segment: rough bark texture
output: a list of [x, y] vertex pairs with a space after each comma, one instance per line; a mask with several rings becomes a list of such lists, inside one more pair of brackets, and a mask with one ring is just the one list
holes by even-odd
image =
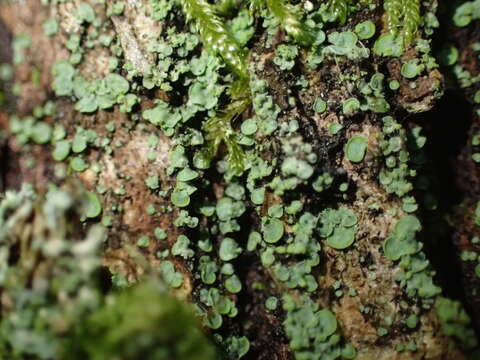
[[[459, 256], [466, 249], [480, 254], [480, 243], [472, 244], [470, 240], [479, 230], [472, 217], [480, 196], [480, 169], [472, 160], [471, 139], [480, 129], [478, 116], [472, 113], [468, 119], [457, 120], [453, 109], [450, 120], [433, 118], [446, 116], [435, 108], [455, 107], [455, 103], [445, 99], [448, 105], [439, 104], [444, 80], [441, 69], [426, 70], [413, 80], [402, 77], [401, 66], [420, 55], [411, 46], [399, 59], [375, 56], [359, 61], [326, 59], [315, 70], [298, 63], [292, 71], [280, 71], [273, 61], [278, 43], [267, 48], [264, 36], [257, 36], [248, 59], [256, 77], [267, 82], [269, 93], [281, 110], [278, 122], [280, 126], [295, 118], [301, 126], [292, 144], [310, 144], [318, 158], [314, 166], [317, 173], [330, 172], [335, 175], [334, 187], [346, 182], [350, 185], [346, 192], [328, 190], [320, 195], [305, 185], [297, 188], [291, 198], [302, 200], [305, 208], [318, 212], [328, 207], [351, 209], [359, 219], [355, 244], [346, 251], [340, 251], [323, 244], [319, 264], [312, 272], [319, 286], [311, 296], [320, 307], [330, 309], [335, 315], [343, 341], [355, 346], [358, 360], [417, 359], [466, 359], [469, 353], [444, 333], [433, 302], [426, 307], [422, 300], [407, 295], [394, 276], [400, 271], [398, 263], [387, 258], [383, 250], [384, 240], [393, 232], [398, 221], [406, 215], [401, 198], [386, 191], [379, 181], [379, 173], [386, 168], [382, 152], [382, 115], [366, 112], [351, 116], [343, 115], [341, 103], [354, 95], [349, 78], [381, 71], [389, 81], [398, 80], [399, 90], [388, 94], [390, 112], [406, 130], [418, 124], [424, 127], [427, 138], [427, 165], [421, 170], [430, 178], [440, 200], [438, 211], [427, 210], [420, 205], [418, 216], [423, 216], [424, 250], [437, 272], [436, 283], [443, 286], [444, 294], [463, 301], [476, 326], [480, 328], [480, 279], [475, 273], [476, 262], [461, 261]], [[6, 134], [1, 143], [2, 189], [18, 188], [21, 182], [31, 182], [41, 191], [51, 182], [62, 185], [68, 177], [77, 177], [89, 191], [103, 186], [107, 191], [101, 195], [103, 212], [113, 217], [104, 251], [104, 264], [134, 282], [149, 266], [136, 260], [139, 250], [154, 269], [162, 262], [155, 254], [173, 246], [179, 235], [186, 234], [192, 239], [199, 235], [199, 231], [172, 225], [181, 210], [171, 204], [170, 195], [161, 196], [144, 185], [148, 176], [159, 176], [161, 190], [171, 192], [175, 185], [175, 177], [167, 174], [173, 143], [159, 128], [141, 119], [141, 111], [153, 108], [155, 99], [169, 100], [169, 94], [159, 90], [141, 90], [139, 103], [133, 114], [121, 113], [117, 106], [88, 115], [79, 113], [70, 99], [54, 97], [52, 67], [56, 61], [67, 59], [68, 53], [64, 45], [70, 35], [84, 31], [73, 18], [80, 0], [43, 6], [36, 0], [21, 2], [3, 1], [0, 5], [0, 62], [10, 62], [12, 54], [8, 45], [14, 37], [25, 34], [31, 38], [31, 46], [25, 49], [24, 63], [15, 67], [14, 81], [22, 90], [15, 96], [7, 91], [10, 106], [8, 111], [0, 112], [0, 127]], [[259, 253], [245, 251], [235, 262], [235, 269], [243, 285], [242, 292], [228, 295], [240, 308], [237, 317], [225, 320], [219, 333], [244, 335], [251, 341], [247, 359], [294, 359], [282, 324], [287, 313], [279, 306], [274, 312], [264, 308], [267, 297], [289, 294], [296, 298], [301, 291], [288, 288], [276, 278], [272, 267], [262, 265]], [[107, 152], [98, 144], [90, 145], [83, 158], [89, 163], [101, 164], [101, 173], [90, 168], [80, 173], [72, 173], [67, 164], [53, 161], [51, 157], [52, 145], [22, 145], [7, 132], [11, 115], [25, 116], [49, 99], [56, 101], [57, 114], [44, 120], [51, 124], [62, 124], [72, 140], [78, 127], [94, 130], [100, 138], [109, 138], [113, 152]], [[164, 31], [162, 22], [152, 20], [150, 2], [137, 0], [126, 0], [124, 13], [107, 19], [102, 2], [88, 1], [108, 24], [108, 33], [118, 38], [125, 60], [131, 62], [141, 75], [156, 61], [154, 55], [146, 50], [148, 39], [157, 37]], [[183, 286], [172, 291], [180, 297], [197, 302], [202, 284], [197, 270], [199, 255], [187, 260], [170, 254], [168, 258], [184, 276]], [[454, 30], [449, 35], [460, 51], [460, 61], [473, 74], [479, 74], [477, 57], [471, 53], [470, 44], [479, 40], [479, 25], [475, 24], [465, 30]], [[250, 204], [240, 221], [242, 229], [236, 237], [237, 243], [246, 244], [250, 230], [258, 229], [270, 206], [283, 200], [268, 189], [259, 213]], [[89, 80], [108, 75], [108, 48], [94, 47], [86, 50], [79, 68], [82, 75]], [[279, 162], [273, 174], [280, 174], [280, 165], [285, 156], [286, 138], [257, 135], [256, 142], [268, 144], [258, 151], [264, 160]], [[328, 32], [351, 30], [355, 24], [368, 19], [376, 23], [378, 32], [385, 31], [383, 7], [377, 6], [373, 11], [365, 9], [353, 14], [344, 25], [334, 25]], [[350, 162], [344, 154], [345, 143], [355, 135], [367, 138], [368, 146], [365, 158], [359, 163]], [[211, 168], [200, 175], [212, 185], [205, 197], [221, 199], [227, 183]], [[432, 137], [447, 138], [450, 127], [462, 127], [451, 133], [462, 133], [453, 150], [445, 149]], [[59, 32], [53, 37], [44, 36], [42, 25], [51, 16], [59, 20]], [[156, 160], [148, 160], [148, 137], [154, 133], [160, 140], [155, 150]], [[442, 199], [443, 193], [450, 193], [448, 176], [454, 176], [459, 196], [452, 200]], [[320, 114], [313, 112], [312, 105], [318, 96], [327, 102], [327, 111]], [[158, 241], [152, 235], [157, 226], [167, 230], [168, 240]], [[418, 325], [411, 329], [402, 321], [412, 313], [419, 317]], [[142, 234], [151, 237], [147, 248], [133, 250]], [[336, 121], [344, 126], [335, 136], [328, 132], [328, 127]], [[416, 341], [416, 350], [398, 351], [398, 345]], [[296, 84], [302, 75], [310, 86], [302, 91]], [[208, 229], [212, 224], [210, 219], [200, 216], [200, 226]], [[437, 1], [425, 1], [423, 9], [435, 9]], [[445, 261], [458, 261], [452, 275]], [[454, 244], [458, 256], [452, 257], [446, 244]], [[158, 211], [153, 215], [147, 215], [146, 209], [152, 203]], [[414, 193], [419, 199], [425, 195], [425, 191], [416, 187]], [[365, 40], [363, 45], [372, 49], [374, 40]], [[115, 132], [108, 131], [105, 125], [114, 122]], [[451, 214], [449, 228], [445, 224], [444, 215]], [[218, 249], [221, 239], [213, 238], [213, 247]], [[447, 156], [448, 160], [436, 158], [437, 151]], [[460, 96], [470, 96], [476, 91], [470, 89]], [[348, 289], [355, 289], [357, 296], [348, 296]], [[275, 37], [279, 43], [285, 35], [280, 32]], [[343, 296], [336, 295], [339, 281]], [[378, 329], [388, 327], [388, 334], [383, 334]], [[124, 186], [124, 195], [115, 191]], [[106, 8], [113, 6], [113, 2], [107, 1]], [[39, 76], [39, 81], [32, 82], [33, 76]], [[443, 130], [435, 128], [440, 121]], [[301, 50], [300, 59], [307, 55]]]

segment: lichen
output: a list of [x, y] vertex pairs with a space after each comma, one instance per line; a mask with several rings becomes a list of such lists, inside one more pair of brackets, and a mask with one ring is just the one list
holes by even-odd
[[[10, 128], [23, 150], [51, 148], [56, 170], [66, 178], [77, 176], [90, 186], [82, 196], [82, 229], [98, 222], [111, 231], [105, 251], [114, 286], [127, 288], [123, 291], [99, 289], [85, 279], [98, 301], [81, 315], [84, 320], [69, 333], [70, 358], [209, 358], [215, 353], [198, 330], [187, 305], [174, 301], [166, 292], [188, 299], [224, 358], [237, 359], [280, 349], [295, 359], [352, 359], [358, 350], [371, 358], [370, 337], [381, 344], [400, 341], [398, 351], [418, 351], [418, 357], [431, 349], [429, 344], [422, 349], [411, 339], [433, 324], [427, 312], [442, 293], [423, 247], [420, 217], [427, 207], [419, 200], [423, 188], [416, 183], [424, 164], [425, 138], [420, 127], [407, 122], [401, 98], [407, 90], [413, 92], [438, 68], [430, 42], [436, 16], [420, 14], [434, 9], [418, 1], [384, 0], [386, 30], [381, 28], [382, 11], [377, 1], [328, 0], [321, 3], [265, 0], [240, 1], [230, 0], [148, 0], [143, 8], [124, 1], [93, 5], [89, 2], [71, 3], [75, 26], [51, 17], [43, 26], [52, 41], [63, 39], [69, 56], [53, 65], [53, 92], [62, 110], [57, 114], [48, 103], [34, 109], [31, 116], [11, 117]], [[447, 335], [462, 340], [452, 328], [471, 335], [463, 313], [455, 306], [455, 314], [438, 314]], [[373, 304], [364, 305], [368, 289], [389, 283], [393, 305], [401, 307], [401, 316], [388, 316], [383, 296], [367, 299]], [[465, 88], [479, 81], [460, 65], [452, 48], [444, 56]], [[371, 333], [354, 332], [343, 310], [356, 310]], [[30, 44], [25, 36], [16, 39], [14, 59], [21, 63]], [[271, 335], [278, 349], [260, 349], [256, 331]], [[130, 285], [144, 271], [162, 279]], [[474, 18], [467, 6], [456, 17], [466, 25]], [[478, 261], [474, 253], [463, 252], [463, 260]], [[70, 100], [76, 116], [64, 115]], [[151, 31], [141, 32], [136, 23], [143, 21]], [[59, 341], [51, 336], [49, 352]], [[22, 339], [21, 350], [28, 351], [28, 343]], [[377, 269], [383, 270], [382, 279], [375, 278]], [[413, 307], [416, 315], [402, 312]]]

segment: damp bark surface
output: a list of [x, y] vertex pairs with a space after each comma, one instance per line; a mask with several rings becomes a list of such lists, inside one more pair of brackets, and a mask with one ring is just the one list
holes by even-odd
[[[474, 273], [477, 262], [462, 261], [461, 255], [465, 250], [480, 253], [480, 244], [470, 242], [480, 231], [472, 216], [480, 199], [480, 168], [472, 159], [471, 138], [480, 131], [479, 118], [469, 100], [476, 89], [450, 90], [450, 70], [436, 67], [424, 71], [412, 80], [402, 76], [402, 65], [420, 57], [418, 49], [409, 46], [401, 57], [385, 57], [374, 54], [366, 59], [352, 60], [340, 55], [326, 56], [315, 69], [307, 65], [307, 51], [300, 46], [296, 65], [287, 71], [280, 71], [276, 55], [287, 34], [280, 29], [273, 35], [271, 44], [259, 21], [254, 24], [255, 34], [249, 42], [248, 66], [252, 79], [263, 81], [273, 102], [278, 108], [278, 129], [288, 129], [294, 120], [299, 128], [289, 131], [254, 135], [257, 157], [273, 167], [271, 173], [255, 184], [265, 186], [264, 204], [255, 204], [244, 195], [245, 210], [237, 220], [241, 228], [229, 235], [213, 232], [220, 224], [197, 210], [204, 203], [214, 204], [226, 197], [231, 183], [217, 170], [226, 164], [199, 170], [198, 190], [191, 198], [189, 207], [198, 219], [197, 227], [174, 225], [184, 208], [172, 205], [171, 194], [178, 185], [172, 168], [172, 154], [179, 142], [155, 125], [142, 119], [142, 114], [156, 107], [158, 99], [170, 104], [187, 100], [189, 94], [142, 88], [140, 78], [158, 61], [156, 53], [148, 50], [149, 42], [167, 31], [164, 21], [152, 19], [152, 1], [126, 0], [122, 14], [106, 16], [115, 3], [87, 1], [106, 25], [104, 31], [115, 39], [122, 50], [121, 62], [131, 64], [138, 75], [138, 102], [130, 113], [121, 112], [118, 105], [88, 114], [76, 111], [74, 98], [54, 95], [52, 69], [54, 64], [70, 57], [65, 45], [71, 35], [87, 36], [94, 29], [80, 25], [75, 17], [79, 1], [51, 3], [46, 7], [36, 0], [4, 1], [0, 2], [0, 63], [12, 63], [10, 47], [14, 38], [27, 34], [32, 44], [24, 49], [23, 63], [14, 67], [14, 78], [0, 88], [6, 95], [6, 104], [0, 108], [0, 190], [19, 189], [21, 182], [30, 182], [42, 193], [53, 183], [61, 187], [74, 178], [87, 190], [99, 193], [104, 214], [111, 218], [103, 251], [103, 266], [133, 282], [168, 260], [183, 277], [182, 285], [171, 290], [176, 297], [201, 304], [202, 289], [207, 289], [199, 270], [202, 256], [210, 256], [220, 264], [220, 249], [225, 237], [233, 237], [243, 250], [231, 263], [242, 284], [240, 293], [228, 293], [223, 285], [228, 275], [217, 273], [217, 284], [238, 309], [238, 315], [224, 318], [220, 330], [203, 329], [211, 336], [247, 336], [251, 345], [245, 359], [296, 359], [284, 327], [288, 311], [280, 306], [271, 311], [264, 305], [269, 297], [301, 299], [306, 288], [285, 285], [273, 263], [264, 260], [263, 250], [246, 251], [250, 233], [261, 229], [273, 206], [299, 200], [305, 210], [318, 215], [327, 209], [352, 211], [357, 219], [354, 244], [343, 250], [335, 249], [320, 237], [319, 264], [312, 267], [311, 274], [318, 286], [307, 294], [320, 309], [329, 309], [335, 316], [342, 342], [353, 345], [359, 360], [416, 359], [466, 360], [473, 350], [462, 346], [454, 334], [446, 334], [435, 306], [435, 299], [443, 295], [462, 302], [476, 325], [480, 329], [480, 277]], [[421, 125], [427, 142], [422, 167], [414, 170], [430, 181], [428, 189], [414, 183], [411, 195], [419, 199], [433, 195], [438, 199], [438, 207], [425, 207], [421, 201], [415, 214], [423, 223], [417, 235], [433, 274], [433, 282], [444, 290], [428, 300], [409, 294], [396, 277], [402, 272], [401, 265], [385, 256], [384, 245], [400, 220], [412, 213], [405, 206], [406, 200], [382, 184], [382, 174], [386, 169], [384, 151], [386, 137], [382, 117], [393, 115], [405, 133]], [[101, 171], [92, 166], [81, 172], [72, 171], [69, 161], [57, 162], [52, 159], [53, 144], [22, 144], [11, 131], [12, 117], [26, 117], [50, 99], [58, 107], [55, 114], [42, 120], [51, 125], [62, 124], [66, 131], [66, 139], [73, 140], [80, 128], [94, 131], [98, 139], [108, 139], [108, 147], [97, 140], [81, 155], [88, 164], [97, 164]], [[361, 111], [346, 115], [343, 104], [353, 97], [362, 98], [356, 79], [369, 79], [376, 73], [382, 73], [387, 82], [398, 81], [398, 90], [384, 90], [390, 106], [385, 112]], [[333, 175], [333, 184], [324, 191], [315, 191], [310, 181], [301, 181], [294, 191], [282, 193], [268, 184], [276, 176], [284, 176], [282, 165], [290, 157], [307, 162], [308, 153], [316, 157], [309, 164], [317, 177], [326, 173]], [[434, 43], [441, 43], [444, 35], [458, 47], [462, 64], [473, 74], [479, 74], [477, 56], [471, 53], [471, 43], [480, 40], [480, 32], [477, 24], [465, 30], [438, 32]], [[107, 76], [111, 49], [94, 45], [84, 50], [78, 72], [86, 79], [99, 79]], [[374, 0], [375, 8], [355, 11], [345, 24], [331, 24], [326, 33], [352, 31], [357, 23], [367, 20], [374, 22], [379, 33], [387, 29], [383, 6]], [[361, 162], [351, 161], [346, 154], [350, 138], [361, 137], [368, 144]], [[191, 241], [192, 256], [174, 256], [171, 251], [183, 234]], [[52, 16], [57, 19], [59, 29], [54, 37], [44, 35], [43, 23]], [[252, 117], [256, 109], [250, 108], [232, 121], [232, 129], [239, 132], [242, 123]], [[303, 258], [281, 254], [279, 248], [276, 261], [292, 267]], [[213, 251], [207, 252], [194, 245], [206, 235], [211, 239]], [[188, 30], [181, 8], [177, 6], [178, 29]], [[285, 221], [284, 236], [295, 236], [295, 224]], [[316, 112], [313, 105], [319, 97], [327, 104], [325, 112]], [[426, 11], [435, 11], [438, 2], [431, 0], [421, 7]], [[158, 178], [159, 187], [154, 190], [146, 184], [146, 178]], [[157, 228], [166, 230], [167, 239], [157, 240], [154, 235]], [[219, 161], [229, 150], [222, 144], [214, 161]], [[419, 319], [414, 326], [407, 326], [405, 320], [413, 314]], [[361, 46], [372, 50], [374, 39], [361, 41]], [[232, 182], [246, 186], [248, 180], [245, 174]], [[194, 118], [192, 128], [202, 131], [201, 119]], [[150, 238], [146, 246], [137, 246], [141, 236]], [[158, 140], [153, 151], [149, 139], [153, 134]], [[343, 125], [335, 132], [330, 131], [332, 123]], [[152, 214], [146, 213], [149, 206], [157, 210]], [[305, 89], [298, 84], [303, 81], [309, 82]], [[219, 102], [229, 102], [224, 93]], [[158, 256], [167, 249], [168, 255]]]

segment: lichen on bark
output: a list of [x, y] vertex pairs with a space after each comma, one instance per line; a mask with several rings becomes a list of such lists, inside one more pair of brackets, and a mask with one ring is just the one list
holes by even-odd
[[[219, 357], [258, 359], [465, 359], [476, 356], [477, 340], [468, 318], [479, 314], [447, 298], [462, 299], [448, 287], [435, 245], [446, 234], [439, 234], [434, 220], [452, 211], [441, 199], [445, 184], [435, 184], [441, 172], [429, 144], [436, 141], [435, 120], [429, 118], [445, 97], [443, 88], [451, 73], [443, 65], [432, 35], [448, 31], [450, 13], [437, 10], [437, 1], [416, 2], [410, 8], [407, 1], [264, 1], [207, 0], [43, 1], [28, 0], [24, 5], [11, 0], [0, 3], [0, 26], [10, 33], [13, 52], [0, 50], [0, 63], [14, 72], [11, 80], [4, 78], [7, 103], [0, 111], [0, 123], [4, 131], [4, 190], [30, 181], [39, 192], [77, 180], [100, 200], [102, 214], [83, 219], [82, 229], [98, 221], [108, 232], [102, 251], [104, 268], [111, 272], [110, 285], [142, 283], [153, 273], [162, 278], [175, 296], [194, 304], [206, 334], [217, 344]], [[476, 203], [468, 198], [454, 216], [461, 250], [480, 224], [471, 219]], [[476, 75], [477, 67], [467, 62], [470, 42], [461, 44], [461, 64]], [[465, 281], [469, 304], [477, 304], [476, 288]], [[473, 261], [460, 274], [475, 283]], [[99, 321], [119, 310], [104, 309]], [[372, 26], [376, 33], [365, 35], [361, 30]], [[478, 253], [477, 242], [468, 246], [468, 251]]]

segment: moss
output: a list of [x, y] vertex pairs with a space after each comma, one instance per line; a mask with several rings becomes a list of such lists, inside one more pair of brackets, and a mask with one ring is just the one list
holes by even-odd
[[249, 99], [235, 101], [228, 105], [226, 109], [215, 116], [207, 120], [202, 127], [205, 133], [206, 146], [203, 152], [203, 156], [208, 164], [218, 153], [220, 145], [224, 143], [227, 148], [227, 161], [232, 175], [240, 175], [245, 169], [247, 165], [245, 152], [239, 142], [238, 134], [232, 128], [232, 122], [246, 110], [250, 103]]
[[[89, 316], [76, 328], [68, 347], [63, 355], [65, 359], [103, 359], [115, 356], [120, 356], [125, 359], [136, 359], [140, 357], [148, 359], [170, 359], [175, 358], [182, 359], [209, 360], [215, 358], [215, 350], [204, 337], [195, 321], [192, 309], [185, 304], [179, 302], [166, 294], [164, 289], [157, 281], [148, 281], [111, 296], [105, 304]], [[131, 341], [140, 337], [143, 341]], [[156, 331], [163, 328], [169, 331]]]
[[206, 0], [187, 0], [182, 2], [183, 8], [188, 18], [196, 21], [197, 25], [205, 46], [213, 52], [218, 53], [227, 64], [241, 77], [247, 77], [245, 61], [245, 56], [236, 40], [224, 25], [219, 17], [215, 15], [213, 7]]
[[386, 12], [386, 19], [389, 30], [391, 34], [399, 36], [406, 44], [412, 42], [418, 31], [421, 23], [420, 2], [419, 0], [386, 0], [384, 4], [384, 8]]
[[313, 43], [315, 34], [310, 26], [302, 20], [302, 10], [297, 6], [289, 4], [287, 0], [251, 0], [250, 3], [251, 3], [250, 7], [252, 11], [258, 10], [266, 6], [274, 18], [276, 23], [282, 28], [297, 42], [302, 45], [307, 46]]

